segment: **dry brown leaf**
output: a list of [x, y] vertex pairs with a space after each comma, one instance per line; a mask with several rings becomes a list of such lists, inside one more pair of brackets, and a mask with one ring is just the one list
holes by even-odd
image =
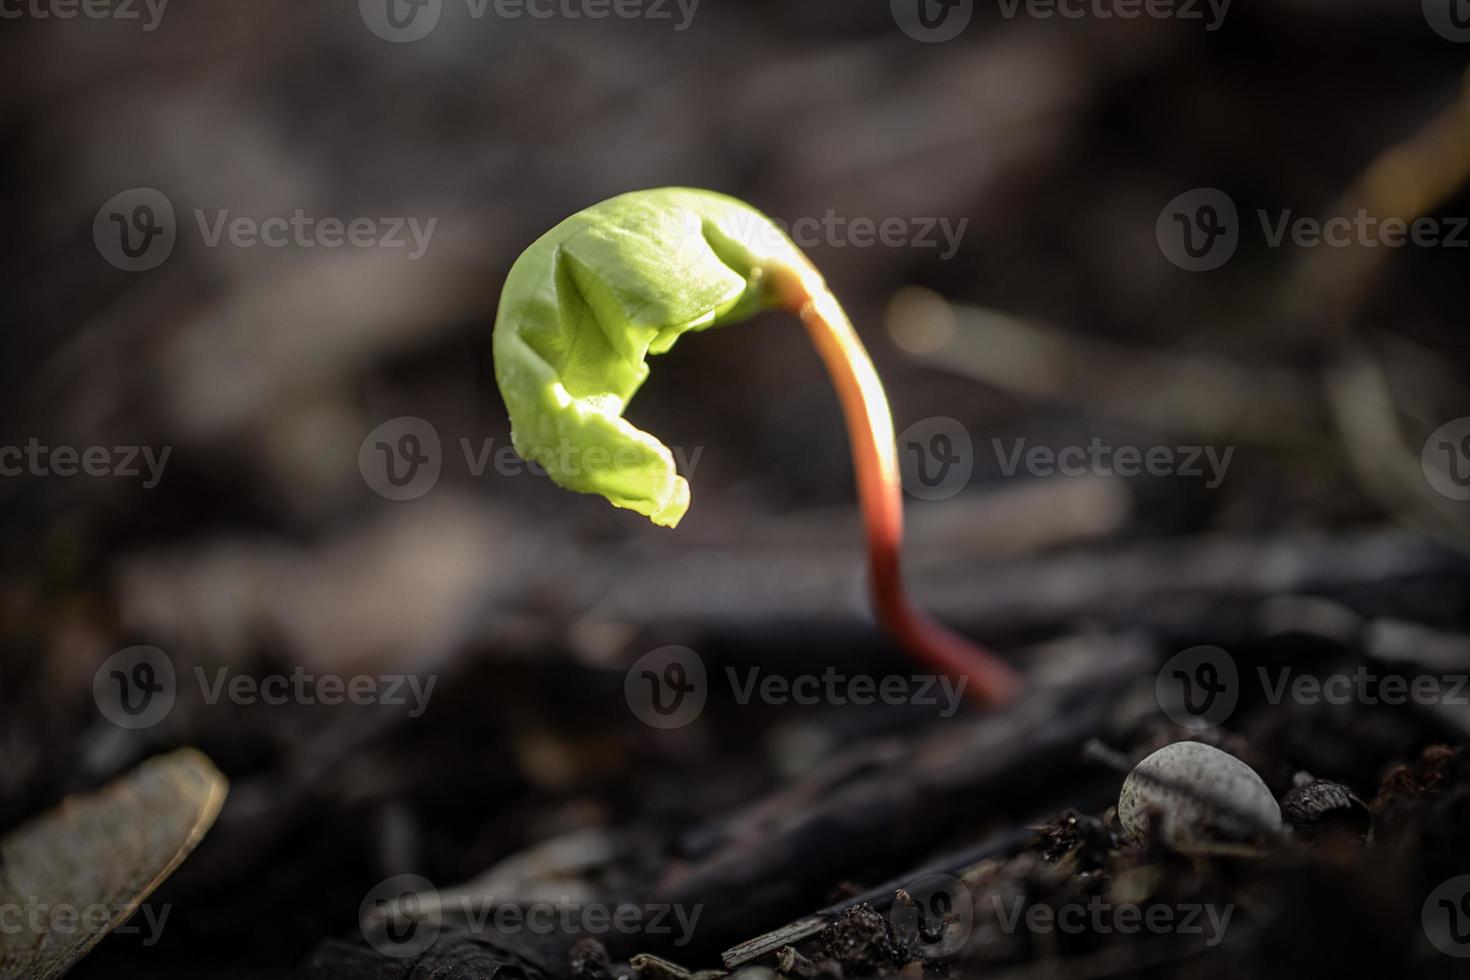
[[207, 757], [194, 749], [183, 749], [149, 760], [93, 795], [72, 798], [0, 840], [0, 911], [8, 912], [0, 934], [0, 980], [51, 980], [62, 976], [109, 932], [126, 921], [196, 845], [216, 819], [229, 784]]

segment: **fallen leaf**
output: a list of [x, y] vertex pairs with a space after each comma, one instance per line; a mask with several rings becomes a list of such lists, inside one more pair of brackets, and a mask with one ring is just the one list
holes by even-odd
[[217, 817], [229, 784], [207, 757], [193, 749], [183, 749], [149, 760], [95, 794], [73, 798], [0, 839], [0, 980], [51, 980], [62, 976], [109, 932], [123, 923], [194, 848]]

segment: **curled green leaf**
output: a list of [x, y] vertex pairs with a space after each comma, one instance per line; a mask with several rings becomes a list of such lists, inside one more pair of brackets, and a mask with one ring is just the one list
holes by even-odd
[[821, 276], [770, 219], [735, 199], [701, 190], [668, 188], [624, 194], [575, 214], [534, 243], [514, 264], [502, 294], [493, 341], [497, 380], [511, 418], [514, 447], [567, 489], [599, 494], [664, 526], [675, 526], [689, 507], [689, 490], [665, 445], [622, 418], [628, 402], [648, 375], [647, 355], [666, 352], [683, 333], [737, 321], [762, 308], [779, 307], [800, 318], [832, 380], [846, 420], [864, 523], [876, 612], [889, 631], [920, 659], [971, 681], [975, 696], [995, 703], [1013, 696], [1020, 685], [1014, 672], [994, 655], [929, 619], [904, 595], [900, 562], [903, 504], [891, 410], [876, 370], [851, 323]]
[[513, 265], [501, 296], [493, 337], [496, 379], [510, 415], [514, 449], [567, 489], [601, 495], [617, 506], [634, 510], [660, 525], [675, 527], [688, 508], [689, 489], [666, 445], [622, 418], [629, 401], [648, 375], [647, 355], [665, 353], [684, 333], [735, 322], [773, 304], [769, 273], [805, 265], [799, 251], [769, 218], [738, 200], [703, 190], [664, 188], [622, 194], [572, 215], [532, 244]]

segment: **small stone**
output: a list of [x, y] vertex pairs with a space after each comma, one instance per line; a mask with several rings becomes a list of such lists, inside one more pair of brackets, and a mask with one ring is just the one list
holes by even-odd
[[1036, 837], [1032, 846], [1048, 864], [1054, 865], [1070, 857], [1078, 871], [1095, 871], [1105, 867], [1110, 853], [1117, 845], [1116, 836], [1105, 821], [1069, 810], [1051, 822], [1035, 829]]
[[1281, 807], [1284, 818], [1299, 835], [1310, 839], [1339, 832], [1360, 839], [1368, 833], [1372, 822], [1367, 805], [1343, 785], [1329, 780], [1308, 778], [1301, 780], [1283, 799]]
[[845, 969], [861, 973], [873, 973], [899, 965], [907, 960], [888, 919], [865, 902], [851, 908], [818, 935], [818, 943], [827, 956], [841, 963]]
[[1183, 741], [1165, 746], [1138, 763], [1124, 780], [1118, 807], [1118, 818], [1127, 832], [1138, 840], [1147, 839], [1156, 831], [1164, 842], [1176, 846], [1194, 843], [1254, 841], [1279, 834], [1282, 826], [1281, 812], [1272, 793], [1254, 770], [1228, 753], [1199, 742]]
[[572, 945], [569, 956], [571, 974], [574, 980], [612, 980], [613, 974], [608, 952], [601, 942], [592, 937], [583, 936]]

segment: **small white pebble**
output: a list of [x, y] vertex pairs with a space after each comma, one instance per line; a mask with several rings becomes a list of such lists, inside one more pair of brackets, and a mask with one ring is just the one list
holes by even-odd
[[1177, 845], [1218, 841], [1243, 842], [1266, 838], [1281, 831], [1282, 817], [1276, 799], [1255, 771], [1232, 755], [1200, 742], [1182, 741], [1165, 746], [1138, 763], [1124, 780], [1117, 812], [1124, 829], [1137, 840], [1147, 838], [1153, 818], [1161, 820], [1160, 832], [1165, 841]]

